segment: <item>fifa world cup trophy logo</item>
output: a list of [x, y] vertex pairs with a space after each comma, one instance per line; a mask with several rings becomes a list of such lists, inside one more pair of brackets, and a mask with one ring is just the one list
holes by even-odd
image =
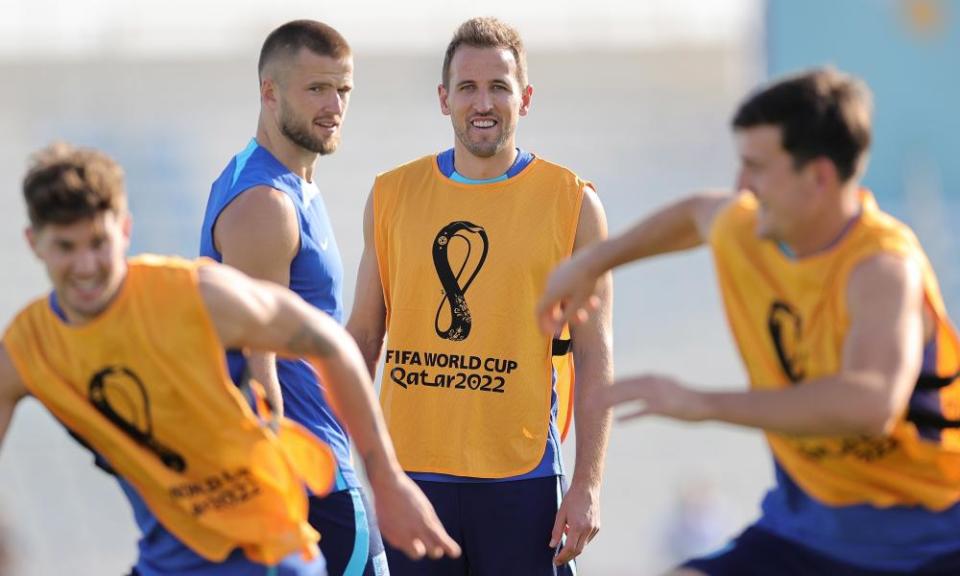
[[[470, 335], [472, 320], [466, 297], [466, 293], [482, 268], [488, 252], [488, 240], [486, 232], [482, 227], [466, 221], [455, 221], [443, 227], [437, 235], [433, 244], [433, 260], [439, 280], [443, 290], [443, 297], [439, 304], [435, 318], [435, 329], [438, 336], [451, 341], [463, 341]], [[450, 260], [454, 256], [459, 262], [452, 266]], [[450, 249], [457, 245], [456, 256]], [[454, 265], [459, 269], [454, 272]], [[441, 327], [442, 321], [446, 328]]]

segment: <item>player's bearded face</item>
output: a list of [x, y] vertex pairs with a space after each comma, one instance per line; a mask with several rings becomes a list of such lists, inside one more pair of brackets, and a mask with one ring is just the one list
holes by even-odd
[[60, 304], [71, 321], [82, 322], [88, 321], [104, 311], [120, 290], [126, 271], [126, 255], [129, 245], [131, 222], [129, 215], [112, 213], [108, 211], [70, 224], [47, 224], [39, 229], [29, 229], [27, 235], [34, 252], [44, 263]]
[[[503, 119], [492, 113], [475, 115], [468, 120], [464, 119], [454, 120], [454, 130], [457, 138], [473, 155], [483, 158], [492, 157], [498, 152], [506, 148], [513, 135], [513, 130], [503, 127]], [[477, 133], [481, 130], [490, 130], [492, 134], [484, 132]]]
[[449, 86], [440, 86], [441, 107], [444, 113], [450, 115], [456, 138], [472, 155], [483, 158], [491, 157], [505, 149], [513, 147], [516, 127], [520, 117], [526, 114], [529, 105], [530, 89], [521, 87], [517, 78], [517, 63], [511, 51], [507, 49], [461, 46], [455, 53], [450, 66]]
[[283, 134], [297, 145], [302, 148], [321, 155], [331, 154], [337, 149], [340, 139], [339, 119], [329, 118], [310, 118], [298, 117], [293, 111], [288, 103], [282, 103], [280, 113], [280, 128]]
[[306, 150], [322, 155], [333, 153], [339, 146], [342, 122], [346, 114], [353, 82], [352, 76], [353, 66], [351, 57], [338, 59], [318, 55], [303, 48], [294, 58], [289, 68], [279, 75], [277, 122], [282, 133], [296, 145]]

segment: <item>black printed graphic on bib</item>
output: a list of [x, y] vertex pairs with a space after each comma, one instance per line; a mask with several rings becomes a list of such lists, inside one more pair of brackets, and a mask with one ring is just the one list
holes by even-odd
[[798, 313], [787, 303], [780, 301], [774, 301], [771, 305], [768, 315], [768, 328], [775, 347], [779, 362], [785, 373], [793, 384], [802, 381], [805, 377], [799, 346], [802, 332], [802, 320]]
[[[466, 221], [455, 221], [442, 228], [435, 238], [432, 251], [434, 264], [443, 292], [443, 297], [439, 304], [435, 318], [435, 329], [438, 336], [451, 341], [463, 341], [469, 336], [472, 325], [472, 318], [466, 298], [467, 291], [479, 273], [486, 259], [488, 248], [488, 239], [485, 231], [482, 227]], [[451, 263], [450, 259], [453, 255], [451, 248], [455, 245], [461, 245], [457, 251], [458, 255], [462, 252], [462, 258], [459, 262]], [[464, 275], [467, 279], [460, 283]], [[452, 270], [458, 266], [456, 273]]]
[[421, 386], [429, 388], [483, 392], [503, 394], [507, 391], [508, 378], [517, 370], [519, 364], [516, 360], [491, 356], [484, 357], [475, 355], [456, 354], [387, 348], [386, 352], [385, 376], [404, 389]]
[[185, 459], [181, 455], [158, 442], [153, 435], [153, 426], [148, 396], [145, 387], [139, 377], [131, 369], [120, 366], [111, 366], [98, 371], [91, 379], [88, 392], [90, 401], [98, 411], [137, 443], [155, 454], [166, 467], [176, 472], [183, 472], [187, 466]]
[[[450, 352], [430, 349], [416, 350], [387, 348], [384, 375], [403, 389], [428, 389], [500, 394], [505, 394], [508, 389], [508, 381], [520, 364], [513, 358], [483, 355], [471, 347], [461, 352]], [[487, 234], [483, 227], [467, 221], [454, 221], [443, 227], [434, 240], [432, 254], [443, 295], [435, 316], [435, 331], [439, 338], [460, 343], [469, 337], [474, 322], [467, 300], [467, 292], [480, 272], [486, 260], [489, 246]]]

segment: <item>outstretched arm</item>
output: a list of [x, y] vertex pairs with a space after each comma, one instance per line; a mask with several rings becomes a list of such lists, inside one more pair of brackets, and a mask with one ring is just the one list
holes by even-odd
[[15, 368], [2, 342], [0, 342], [0, 447], [4, 439], [13, 415], [14, 410], [18, 402], [27, 395], [27, 390]]
[[576, 253], [552, 273], [544, 293], [537, 306], [537, 318], [544, 333], [553, 334], [566, 323], [574, 325], [585, 321], [599, 305], [598, 293], [601, 289], [601, 279], [605, 273], [622, 264], [662, 254], [689, 249], [703, 244], [707, 239], [714, 219], [722, 207], [733, 198], [729, 193], [705, 192], [668, 205], [640, 221], [624, 233], [593, 245]]
[[851, 324], [844, 346], [842, 370], [837, 374], [810, 380], [781, 390], [753, 390], [742, 392], [704, 392], [691, 389], [668, 377], [647, 375], [618, 382], [604, 396], [605, 405], [639, 402], [641, 407], [628, 417], [657, 414], [690, 421], [715, 420], [787, 434], [829, 436], [854, 435], [879, 436], [889, 432], [906, 409], [921, 368], [924, 327], [923, 289], [920, 271], [915, 262], [893, 254], [882, 254], [867, 259], [854, 269], [848, 282], [846, 298]]
[[353, 307], [346, 328], [356, 342], [364, 358], [369, 374], [373, 377], [384, 344], [386, 311], [382, 286], [377, 259], [374, 235], [373, 191], [371, 191], [365, 208], [363, 227], [364, 247], [359, 267]]
[[201, 292], [224, 347], [247, 348], [258, 351], [274, 351], [279, 354], [309, 358], [327, 388], [332, 405], [347, 427], [363, 460], [374, 493], [381, 530], [387, 540], [415, 559], [427, 554], [435, 558], [444, 555], [459, 556], [459, 548], [445, 532], [427, 499], [399, 467], [363, 359], [349, 335], [333, 320], [288, 290], [271, 283], [254, 280], [229, 267], [211, 265], [200, 268]]
[[[612, 281], [610, 273], [603, 273], [597, 281], [597, 312], [581, 324], [570, 326], [576, 370], [576, 380], [574, 409], [576, 434], [576, 461], [571, 483], [556, 517], [550, 547], [556, 546], [565, 532], [567, 539], [564, 546], [555, 559], [557, 566], [574, 559], [595, 536], [599, 530], [599, 495], [609, 431], [610, 410], [595, 400], [596, 396], [611, 384], [613, 375], [611, 319], [612, 301]], [[603, 240], [607, 231], [604, 210], [595, 192], [588, 188], [582, 204], [574, 247], [575, 254]]]

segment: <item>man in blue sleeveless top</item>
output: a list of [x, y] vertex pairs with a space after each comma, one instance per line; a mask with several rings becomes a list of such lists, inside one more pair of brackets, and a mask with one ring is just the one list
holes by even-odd
[[[342, 263], [323, 201], [313, 180], [316, 157], [336, 151], [352, 85], [352, 51], [343, 37], [331, 27], [315, 21], [301, 20], [287, 23], [273, 31], [264, 42], [259, 59], [261, 109], [256, 136], [243, 151], [236, 155], [212, 186], [202, 229], [200, 254], [236, 267], [251, 276], [289, 287], [308, 302], [342, 323]], [[276, 411], [306, 426], [334, 449], [338, 462], [337, 485], [328, 497], [311, 499], [310, 522], [322, 535], [321, 547], [331, 573], [350, 576], [387, 574], [381, 536], [372, 510], [367, 503], [351, 463], [350, 442], [309, 367], [302, 359], [276, 359], [271, 355], [252, 354], [247, 358], [236, 350], [227, 355], [232, 377], [239, 383], [247, 373], [265, 386]], [[282, 388], [283, 402], [275, 402]]]

